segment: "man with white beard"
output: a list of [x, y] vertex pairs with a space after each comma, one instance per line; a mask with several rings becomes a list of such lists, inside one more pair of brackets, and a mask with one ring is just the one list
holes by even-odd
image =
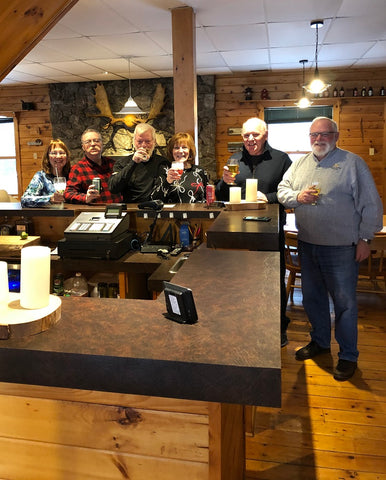
[[369, 257], [371, 240], [376, 232], [382, 228], [382, 204], [371, 174], [364, 160], [359, 156], [336, 147], [339, 136], [337, 124], [326, 116], [313, 119], [309, 133], [312, 151], [294, 163], [285, 174], [278, 187], [278, 199], [285, 207], [294, 209], [298, 234], [298, 248], [301, 266], [303, 302], [304, 307], [312, 327], [310, 343], [296, 352], [296, 359], [305, 360], [330, 351], [331, 333], [331, 323], [329, 299], [330, 294], [334, 305], [335, 315], [335, 337], [339, 345], [338, 362], [334, 372], [334, 379], [342, 381], [351, 378], [357, 367], [357, 359], [359, 355], [357, 348], [357, 310], [356, 291], [359, 262]]

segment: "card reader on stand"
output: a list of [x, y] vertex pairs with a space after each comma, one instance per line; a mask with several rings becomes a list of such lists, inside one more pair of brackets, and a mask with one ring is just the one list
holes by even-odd
[[106, 206], [105, 212], [82, 212], [77, 217], [64, 231], [64, 238], [58, 241], [58, 252], [61, 257], [78, 258], [117, 259], [133, 248], [132, 243], [136, 236], [129, 231], [130, 218], [127, 212], [123, 212], [123, 207], [120, 203]]

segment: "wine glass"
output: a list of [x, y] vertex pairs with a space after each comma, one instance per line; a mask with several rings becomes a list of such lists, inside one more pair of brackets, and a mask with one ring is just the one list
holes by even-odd
[[[235, 179], [236, 175], [239, 174], [239, 160], [235, 158], [230, 158], [227, 163], [227, 166], [229, 170], [232, 175], [232, 178]], [[236, 185], [236, 183], [233, 179], [233, 182], [228, 185]]]
[[[63, 195], [66, 188], [66, 178], [64, 177], [54, 177], [53, 182], [54, 187], [56, 192], [61, 194], [62, 195]], [[61, 202], [60, 207], [61, 208], [65, 207], [64, 206], [64, 202]]]

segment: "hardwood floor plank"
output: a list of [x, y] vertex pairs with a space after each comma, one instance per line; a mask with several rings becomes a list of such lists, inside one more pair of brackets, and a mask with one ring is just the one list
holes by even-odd
[[301, 292], [295, 289], [294, 303], [288, 306], [287, 313], [291, 320], [288, 331], [289, 343], [282, 351], [282, 405], [280, 409], [257, 407], [255, 436], [246, 438], [246, 480], [386, 480], [386, 296], [369, 293], [358, 293], [359, 314], [358, 319], [358, 348], [360, 352], [357, 371], [350, 381], [338, 382], [333, 379], [333, 369], [337, 361], [338, 346], [332, 337], [331, 353], [302, 362], [295, 360], [295, 351], [310, 341], [310, 326], [301, 304]]

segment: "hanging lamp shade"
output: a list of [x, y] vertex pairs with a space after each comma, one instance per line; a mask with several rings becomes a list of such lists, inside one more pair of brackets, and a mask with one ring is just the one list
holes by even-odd
[[117, 115], [138, 114], [145, 114], [148, 113], [140, 109], [134, 100], [131, 93], [131, 74], [130, 63], [130, 59], [128, 59], [129, 75], [129, 97], [120, 111], [116, 112], [113, 112]]
[[302, 98], [297, 102], [294, 104], [299, 108], [304, 109], [310, 107], [313, 102], [309, 100], [306, 94], [304, 85], [305, 81], [305, 63], [309, 62], [308, 61], [307, 59], [304, 59], [299, 61], [299, 63], [302, 63], [303, 67], [303, 84], [302, 88], [303, 94]]
[[325, 21], [321, 20], [315, 20], [310, 23], [311, 28], [314, 28], [316, 31], [315, 54], [315, 68], [314, 77], [310, 84], [304, 86], [307, 92], [314, 94], [319, 94], [325, 91], [330, 85], [326, 83], [319, 77], [318, 62], [318, 44], [319, 40], [318, 33], [320, 27], [323, 27]]

